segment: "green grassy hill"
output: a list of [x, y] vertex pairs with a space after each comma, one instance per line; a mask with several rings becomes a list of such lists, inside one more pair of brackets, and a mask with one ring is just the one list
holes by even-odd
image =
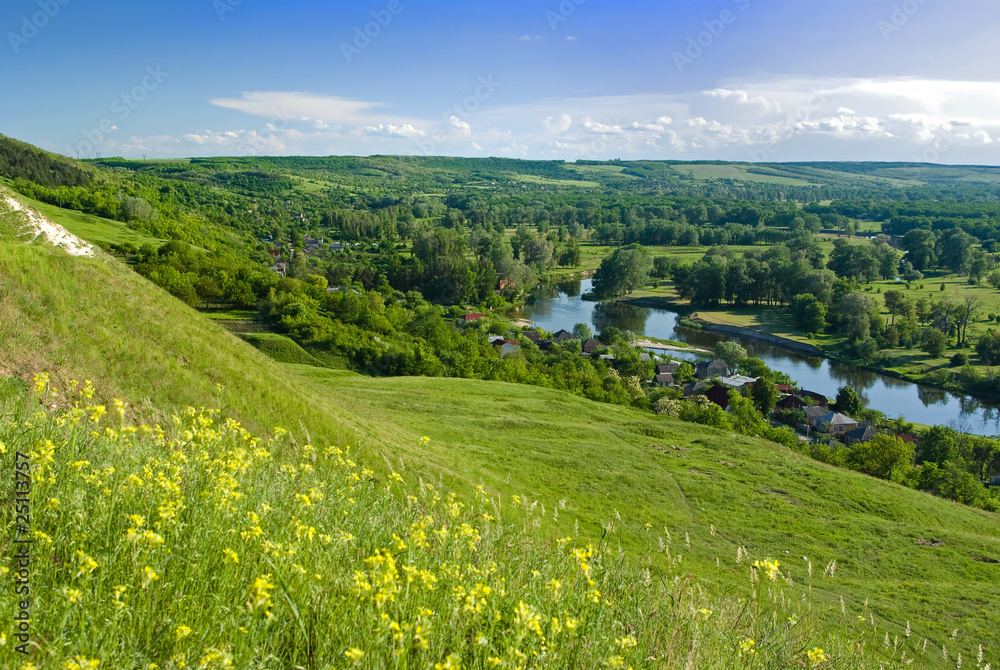
[[[1000, 560], [1000, 518], [874, 479], [830, 468], [764, 441], [741, 437], [539, 388], [451, 379], [413, 378], [370, 379], [347, 372], [278, 363], [108, 257], [74, 258], [40, 240], [28, 246], [11, 234], [17, 219], [0, 204], [0, 376], [26, 380], [38, 372], [48, 372], [59, 389], [70, 379], [92, 379], [102, 398], [126, 397], [146, 421], [164, 417], [184, 406], [220, 407], [260, 433], [281, 425], [320, 444], [360, 445], [364, 464], [382, 474], [394, 468], [411, 480], [436, 480], [468, 501], [481, 483], [507, 518], [520, 519], [541, 539], [572, 535], [621, 550], [622, 562], [664, 578], [685, 571], [717, 598], [746, 582], [736, 557], [745, 547], [753, 556], [778, 558], [783, 573], [808, 590], [818, 618], [852, 640], [867, 616], [925, 667], [951, 667], [960, 650], [969, 668], [981, 643], [989, 660], [1000, 657], [1000, 565], [986, 561]], [[833, 577], [818, 577], [835, 560]]]

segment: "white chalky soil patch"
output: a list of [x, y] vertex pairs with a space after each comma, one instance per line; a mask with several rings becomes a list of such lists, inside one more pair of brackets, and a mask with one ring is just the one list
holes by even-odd
[[54, 245], [61, 247], [69, 254], [75, 256], [95, 256], [93, 247], [67, 231], [64, 227], [47, 219], [39, 213], [25, 207], [14, 198], [6, 194], [2, 194], [3, 202], [13, 211], [22, 213], [27, 221], [26, 230], [19, 235], [33, 235], [29, 243], [41, 236]]

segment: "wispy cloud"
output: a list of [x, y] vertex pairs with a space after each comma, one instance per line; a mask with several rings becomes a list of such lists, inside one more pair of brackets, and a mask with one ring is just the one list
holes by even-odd
[[[713, 88], [682, 93], [550, 98], [522, 104], [483, 106], [471, 120], [452, 115], [439, 119], [393, 116], [382, 103], [306, 92], [248, 92], [237, 98], [216, 98], [211, 104], [267, 120], [259, 129], [193, 131], [169, 142], [161, 137], [155, 146], [168, 146], [170, 153], [233, 152], [250, 143], [256, 152], [293, 153], [416, 153], [415, 140], [434, 135], [436, 152], [461, 155], [506, 155], [545, 158], [714, 158], [746, 160], [748, 146], [780, 143], [781, 153], [768, 153], [770, 160], [795, 160], [851, 157], [859, 159], [912, 160], [927, 143], [947, 132], [951, 142], [948, 160], [985, 162], [982, 157], [1000, 135], [1000, 83], [909, 79], [779, 78], [768, 80], [721, 81]], [[133, 146], [154, 146], [153, 140], [132, 139]]]

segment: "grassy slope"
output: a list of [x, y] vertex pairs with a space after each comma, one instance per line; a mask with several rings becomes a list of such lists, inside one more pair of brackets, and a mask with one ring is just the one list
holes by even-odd
[[[27, 376], [42, 369], [54, 372], [57, 380], [91, 378], [106, 397], [127, 396], [147, 415], [185, 404], [213, 405], [218, 382], [226, 386], [222, 404], [250, 425], [266, 430], [273, 425], [308, 429], [317, 443], [363, 442], [374, 466], [381, 455], [465, 492], [481, 481], [492, 491], [519, 491], [546, 506], [546, 518], [552, 520], [554, 502], [565, 500], [566, 508], [542, 532], [564, 534], [578, 519], [582, 533], [600, 537], [602, 524], [615, 520], [617, 537], [629, 556], [645, 551], [666, 526], [673, 534], [675, 549], [686, 531], [691, 537], [683, 564], [707, 580], [728, 581], [738, 544], [778, 557], [796, 579], [805, 580], [804, 554], [817, 568], [836, 558], [841, 589], [826, 594], [832, 617], [841, 614], [833, 602], [842, 595], [854, 609], [868, 597], [878, 614], [901, 630], [910, 619], [916, 635], [942, 644], [952, 629], [961, 628], [958, 640], [947, 645], [969, 656], [979, 642], [996, 652], [1000, 638], [993, 624], [1000, 614], [1000, 568], [974, 559], [1000, 556], [996, 517], [898, 487], [823, 466], [764, 442], [661, 419], [642, 412], [592, 403], [563, 393], [529, 387], [443, 379], [368, 379], [350, 373], [279, 365], [107, 257], [77, 260], [39, 243], [29, 246], [4, 240], [0, 233], [0, 374]], [[944, 541], [938, 548], [918, 544], [917, 538]], [[421, 434], [432, 438], [427, 447], [418, 447]]]
[[[716, 575], [715, 559], [719, 557], [723, 570], [734, 567], [737, 544], [778, 557], [797, 580], [806, 580], [805, 555], [818, 567], [836, 559], [841, 590], [826, 594], [831, 613], [839, 614], [840, 595], [858, 610], [866, 597], [875, 611], [902, 631], [910, 620], [916, 635], [942, 640], [957, 627], [973, 640], [997, 640], [991, 623], [1000, 613], [1000, 566], [978, 562], [983, 557], [1000, 558], [997, 516], [956, 505], [901, 487], [826, 466], [769, 443], [657, 417], [629, 409], [597, 404], [563, 393], [523, 386], [450, 379], [370, 379], [298, 366], [300, 373], [328, 387], [331, 399], [352, 413], [368, 438], [383, 443], [408, 470], [463, 479], [470, 488], [481, 481], [488, 489], [520, 492], [525, 499], [545, 506], [552, 531], [579, 520], [581, 531], [600, 537], [603, 526], [614, 519], [618, 540], [629, 553], [644, 551], [665, 526], [675, 538], [689, 532], [691, 543], [684, 563], [698, 575]], [[566, 500], [558, 522], [551, 521], [556, 502]], [[945, 542], [936, 548], [919, 543], [919, 539]], [[417, 445], [422, 433], [432, 439], [426, 447]]]
[[116, 244], [131, 243], [138, 247], [148, 243], [156, 247], [161, 246], [166, 240], [150, 237], [129, 228], [126, 224], [77, 211], [69, 210], [46, 204], [18, 194], [17, 198], [23, 203], [64, 227], [70, 232], [93, 243]]

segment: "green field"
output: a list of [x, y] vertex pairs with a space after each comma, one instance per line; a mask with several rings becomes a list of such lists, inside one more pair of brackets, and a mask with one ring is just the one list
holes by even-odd
[[524, 183], [528, 183], [541, 185], [585, 188], [596, 188], [601, 187], [599, 183], [594, 181], [567, 179], [554, 179], [535, 175], [523, 174], [513, 175], [517, 181]]
[[733, 165], [690, 164], [672, 166], [675, 171], [703, 180], [714, 179], [729, 179], [743, 181], [798, 186], [809, 186], [815, 183], [800, 178], [780, 176], [769, 174], [756, 174], [748, 171], [751, 166]]

